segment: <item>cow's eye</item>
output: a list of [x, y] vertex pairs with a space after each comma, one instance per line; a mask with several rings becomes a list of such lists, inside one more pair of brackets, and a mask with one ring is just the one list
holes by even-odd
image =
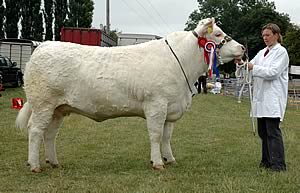
[[216, 37], [219, 37], [223, 34], [220, 33], [215, 34]]

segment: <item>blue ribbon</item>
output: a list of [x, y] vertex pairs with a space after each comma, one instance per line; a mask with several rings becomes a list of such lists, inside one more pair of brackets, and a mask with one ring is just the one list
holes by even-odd
[[214, 51], [213, 67], [213, 73], [216, 74], [216, 78], [220, 78], [220, 76], [217, 66], [217, 59], [216, 48]]

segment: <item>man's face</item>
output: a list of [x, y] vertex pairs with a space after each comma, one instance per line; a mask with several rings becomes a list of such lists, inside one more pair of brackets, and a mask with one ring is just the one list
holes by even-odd
[[269, 47], [275, 44], [276, 43], [277, 43], [278, 38], [278, 34], [273, 34], [273, 32], [269, 29], [265, 29], [264, 31], [263, 29], [262, 36], [264, 41], [267, 46]]

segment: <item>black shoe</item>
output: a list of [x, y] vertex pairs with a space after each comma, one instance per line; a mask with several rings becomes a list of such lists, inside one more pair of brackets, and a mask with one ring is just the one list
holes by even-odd
[[271, 171], [277, 172], [281, 172], [286, 171], [286, 167], [285, 166], [281, 166], [273, 165], [271, 166], [270, 167]]
[[269, 163], [261, 162], [260, 161], [259, 168], [270, 168], [270, 164]]

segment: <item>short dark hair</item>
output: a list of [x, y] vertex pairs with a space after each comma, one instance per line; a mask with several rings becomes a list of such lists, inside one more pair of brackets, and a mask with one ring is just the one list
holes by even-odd
[[260, 32], [263, 32], [263, 30], [267, 29], [271, 30], [273, 34], [278, 34], [279, 37], [277, 41], [280, 43], [284, 42], [283, 41], [282, 34], [281, 36], [281, 31], [278, 25], [273, 23], [269, 23], [267, 24], [262, 27], [262, 31]]

